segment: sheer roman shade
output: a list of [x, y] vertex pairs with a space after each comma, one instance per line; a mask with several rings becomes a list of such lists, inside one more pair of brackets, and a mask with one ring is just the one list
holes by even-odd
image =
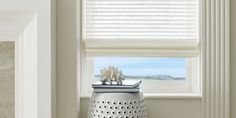
[[167, 55], [192, 56], [196, 55], [197, 51], [198, 27], [198, 6], [197, 0], [84, 0], [83, 31], [83, 38], [85, 42], [86, 52], [103, 53], [130, 53], [147, 52], [151, 52], [156, 54], [160, 54], [162, 53]]

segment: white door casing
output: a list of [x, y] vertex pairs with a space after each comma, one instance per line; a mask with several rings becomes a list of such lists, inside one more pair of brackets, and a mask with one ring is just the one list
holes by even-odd
[[[16, 51], [16, 94], [16, 108], [16, 118], [51, 118], [52, 114], [52, 83], [52, 72], [51, 63], [53, 55], [51, 51], [51, 44], [52, 40], [51, 35], [51, 0], [9, 0], [5, 1], [0, 1], [0, 25], [4, 26], [5, 23], [10, 25], [5, 25], [6, 28], [0, 27], [1, 31], [0, 36], [1, 40], [8, 40], [15, 41]], [[14, 21], [17, 26], [10, 26]], [[21, 20], [25, 21], [24, 22], [21, 28], [22, 23]], [[4, 23], [1, 25], [1, 21], [4, 21]], [[30, 15], [30, 19], [26, 20], [29, 17]]]

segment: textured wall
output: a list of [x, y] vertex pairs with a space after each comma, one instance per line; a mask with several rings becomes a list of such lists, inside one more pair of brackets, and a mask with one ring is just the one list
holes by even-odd
[[14, 42], [1, 42], [0, 40], [0, 118], [14, 118]]

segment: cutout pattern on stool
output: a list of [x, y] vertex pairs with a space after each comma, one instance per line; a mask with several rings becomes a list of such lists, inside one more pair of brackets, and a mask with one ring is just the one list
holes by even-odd
[[91, 99], [89, 109], [89, 114], [90, 118], [146, 118], [145, 115], [145, 104], [143, 100], [144, 99], [139, 99], [131, 101], [104, 101], [96, 100], [92, 98]]

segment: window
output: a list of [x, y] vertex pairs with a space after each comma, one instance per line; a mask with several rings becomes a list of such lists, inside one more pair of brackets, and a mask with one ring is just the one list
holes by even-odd
[[122, 69], [127, 79], [142, 79], [142, 90], [146, 93], [199, 93], [198, 64], [198, 5], [198, 0], [84, 0], [83, 9], [83, 54], [84, 52], [83, 63], [82, 95], [88, 94], [91, 90], [89, 84], [95, 81], [99, 78], [99, 70], [108, 65], [115, 65]]
[[94, 79], [95, 81], [99, 80], [100, 76], [100, 70], [110, 65], [113, 65], [120, 68], [123, 72], [124, 75], [127, 80], [140, 80], [142, 81], [141, 88], [144, 93], [150, 93], [148, 94], [157, 93], [190, 93], [193, 91], [192, 88], [192, 81], [193, 81], [189, 71], [193, 70], [192, 69], [191, 64], [191, 58], [167, 58], [147, 57], [98, 57], [94, 58]]

